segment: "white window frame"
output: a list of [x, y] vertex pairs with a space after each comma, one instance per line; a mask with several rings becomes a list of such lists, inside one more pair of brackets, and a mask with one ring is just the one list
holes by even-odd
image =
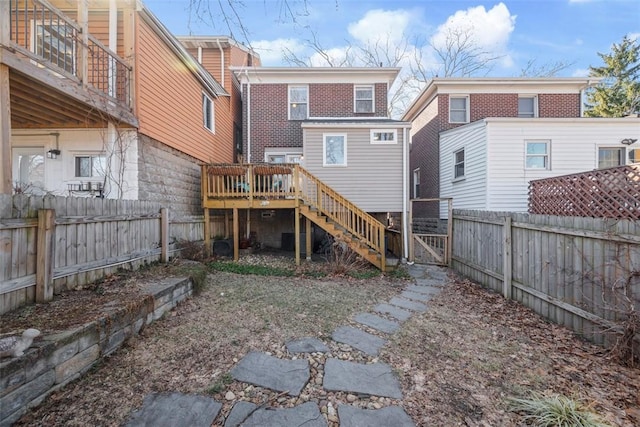
[[303, 159], [303, 154], [302, 149], [298, 148], [284, 148], [286, 149], [279, 148], [274, 150], [266, 148], [264, 154], [264, 161], [269, 164], [269, 157], [274, 156], [282, 156], [284, 159], [284, 163], [296, 163], [301, 164]]
[[[106, 175], [107, 161], [107, 157], [105, 153], [99, 152], [78, 152], [73, 154], [73, 175], [74, 179], [79, 180], [91, 180], [97, 178], [104, 178]], [[91, 173], [89, 176], [79, 175], [78, 172], [78, 158], [89, 158], [91, 163], [90, 167]], [[94, 158], [98, 158], [98, 157], [102, 158], [104, 163], [104, 170], [95, 174], [96, 169], [94, 165]]]
[[[308, 85], [296, 85], [292, 84], [288, 86], [287, 92], [288, 100], [287, 106], [288, 116], [288, 120], [305, 120], [309, 118], [309, 89]], [[304, 104], [306, 104], [306, 113], [304, 118], [292, 118], [292, 105], [294, 104], [291, 100], [291, 93], [292, 89], [297, 89], [300, 88], [304, 88], [306, 92], [306, 101]], [[302, 104], [304, 103], [298, 102]]]
[[[538, 97], [535, 95], [522, 95], [518, 96], [518, 117], [523, 118], [537, 118], [538, 116]], [[519, 104], [520, 99], [532, 99], [533, 101], [532, 105], [533, 111], [530, 113], [531, 115], [527, 112], [527, 114], [521, 113], [520, 108], [520, 102]]]
[[[375, 113], [375, 85], [354, 85], [354, 103], [353, 107], [354, 109], [354, 113], [364, 114], [369, 113]], [[357, 94], [358, 89], [365, 89], [363, 88], [371, 89], [371, 99], [358, 99]], [[371, 105], [370, 111], [357, 111], [357, 105], [358, 101], [370, 101]]]
[[[454, 123], [458, 124], [469, 123], [470, 121], [470, 97], [467, 95], [449, 95], [449, 110], [448, 108], [449, 116], [449, 123]], [[465, 99], [465, 121], [456, 121], [452, 120], [452, 99]], [[460, 111], [459, 109], [455, 111]]]
[[208, 130], [215, 135], [215, 106], [213, 100], [207, 94], [203, 92], [202, 95], [202, 105], [203, 123], [203, 127]]
[[[347, 133], [323, 133], [323, 167], [345, 167], [348, 165], [347, 160]], [[327, 139], [331, 137], [343, 137], [343, 163], [327, 163]]]
[[[604, 169], [612, 167], [616, 167], [626, 165], [628, 161], [628, 153], [626, 147], [614, 146], [608, 146], [596, 146], [596, 163], [595, 167], [598, 169]], [[621, 164], [612, 166], [600, 167], [600, 150], [616, 150], [622, 153]]]
[[[465, 148], [463, 147], [453, 152], [453, 180], [455, 181], [464, 179], [466, 175], [466, 167], [465, 163], [466, 161]], [[462, 152], [463, 158], [461, 162], [457, 162], [457, 155]], [[457, 175], [458, 165], [462, 165], [462, 175]]]
[[[530, 170], [551, 170], [551, 159], [550, 155], [551, 149], [551, 140], [525, 140], [525, 169]], [[529, 154], [528, 149], [529, 144], [545, 144], [545, 154]], [[528, 165], [528, 158], [539, 158], [544, 158], [545, 165], [543, 168], [531, 166]]]
[[[397, 129], [370, 129], [370, 144], [397, 144]], [[376, 134], [392, 134], [392, 139], [386, 140], [376, 139]]]
[[414, 199], [418, 198], [419, 196], [420, 182], [420, 168], [417, 168], [413, 170], [413, 183], [412, 194]]

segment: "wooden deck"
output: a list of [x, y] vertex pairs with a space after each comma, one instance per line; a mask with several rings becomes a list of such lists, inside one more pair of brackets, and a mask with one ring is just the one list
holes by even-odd
[[[213, 164], [202, 166], [202, 180], [203, 208], [205, 208], [205, 223], [208, 227], [209, 209], [232, 209], [234, 217], [234, 258], [238, 258], [238, 209], [295, 209], [296, 261], [300, 260], [299, 238], [300, 234], [300, 218], [305, 217], [333, 236], [342, 239], [355, 251], [377, 267], [384, 271], [386, 267], [385, 252], [385, 225], [369, 214], [365, 212], [297, 164]], [[205, 233], [208, 248], [209, 229]], [[310, 239], [307, 243], [307, 253], [310, 253]], [[307, 221], [307, 234], [309, 240], [309, 221]]]

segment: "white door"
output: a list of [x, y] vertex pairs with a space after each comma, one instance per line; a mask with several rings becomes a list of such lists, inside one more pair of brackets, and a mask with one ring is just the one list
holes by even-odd
[[13, 185], [16, 193], [40, 194], [45, 194], [45, 164], [44, 147], [17, 147], [12, 149], [13, 167]]

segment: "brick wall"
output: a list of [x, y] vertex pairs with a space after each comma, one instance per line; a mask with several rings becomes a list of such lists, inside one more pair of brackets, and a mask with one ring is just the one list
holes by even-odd
[[552, 118], [563, 118], [580, 117], [581, 103], [580, 94], [540, 94], [538, 97], [538, 105], [539, 117]]
[[144, 135], [139, 135], [138, 153], [139, 163], [138, 167], [139, 195], [139, 200], [159, 202], [165, 205], [178, 215], [202, 215], [200, 171], [199, 161], [179, 151], [165, 145]]
[[[261, 84], [253, 83], [250, 88], [251, 106], [251, 162], [264, 162], [264, 149], [278, 147], [303, 147], [303, 134], [300, 121], [288, 120], [288, 84]], [[364, 117], [387, 117], [387, 85], [383, 83], [376, 84], [374, 89], [375, 97], [375, 113], [354, 113], [354, 85], [349, 83], [343, 84], [309, 84], [309, 116], [325, 118]], [[248, 89], [246, 83], [243, 87], [243, 150], [245, 157], [248, 152], [247, 93]]]

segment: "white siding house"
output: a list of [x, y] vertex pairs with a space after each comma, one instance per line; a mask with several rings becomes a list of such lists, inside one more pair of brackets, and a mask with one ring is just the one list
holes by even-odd
[[[440, 134], [440, 197], [453, 197], [453, 208], [526, 212], [528, 207], [528, 184], [532, 180], [580, 172], [634, 162], [640, 160], [640, 118], [543, 118], [539, 119], [501, 118], [487, 118]], [[455, 155], [464, 148], [464, 176], [455, 178]], [[636, 141], [631, 146], [623, 142]]]

